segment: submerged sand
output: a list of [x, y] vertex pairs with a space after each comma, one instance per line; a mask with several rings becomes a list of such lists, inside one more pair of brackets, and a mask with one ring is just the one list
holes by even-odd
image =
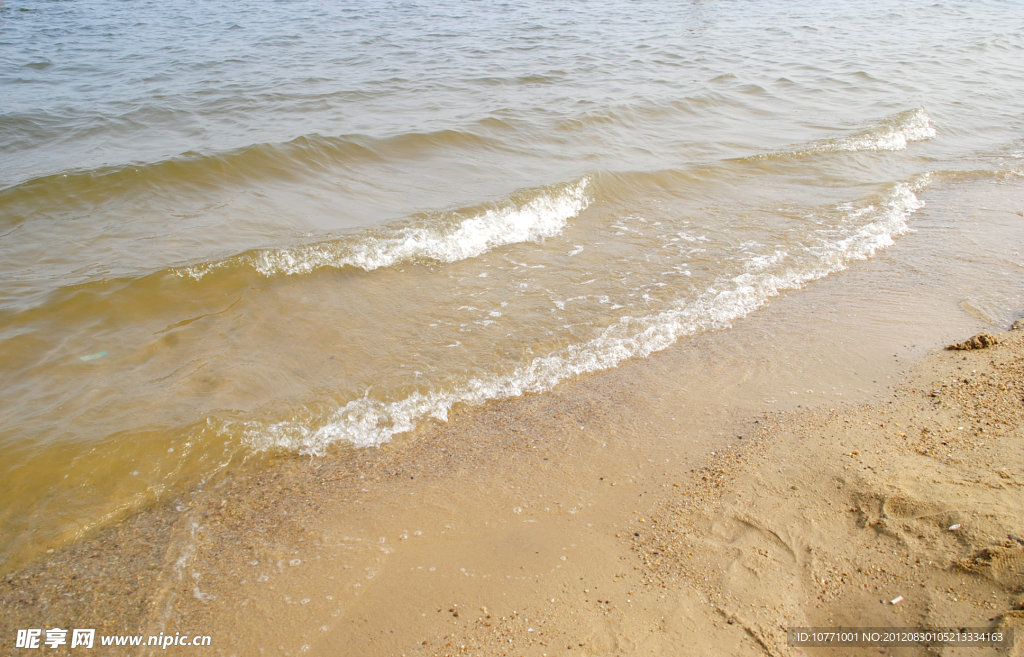
[[[0, 625], [5, 647], [12, 648], [16, 628], [95, 627], [99, 634], [212, 634], [211, 648], [170, 648], [171, 652], [206, 654], [515, 655], [595, 654], [752, 655], [837, 654], [834, 650], [787, 646], [787, 626], [917, 626], [1016, 627], [1024, 640], [1024, 330], [968, 351], [936, 351], [910, 369], [886, 400], [720, 419], [716, 426], [728, 430], [730, 446], [698, 444], [686, 455], [672, 442], [637, 449], [624, 439], [642, 420], [608, 414], [630, 399], [621, 389], [580, 400], [568, 392], [491, 405], [378, 450], [341, 453], [316, 461], [293, 458], [250, 466], [48, 556], [0, 581]], [[995, 654], [995, 648], [946, 649], [941, 654]], [[900, 648], [882, 653], [931, 655], [922, 648]]]

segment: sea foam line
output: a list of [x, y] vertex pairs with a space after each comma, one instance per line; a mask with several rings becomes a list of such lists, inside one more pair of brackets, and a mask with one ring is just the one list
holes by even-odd
[[937, 137], [937, 132], [931, 123], [930, 118], [923, 108], [916, 108], [896, 115], [878, 125], [849, 136], [812, 142], [803, 148], [759, 155], [750, 159], [755, 160], [794, 157], [818, 154], [846, 152], [864, 152], [897, 151], [905, 150], [910, 142], [929, 140]]
[[922, 107], [898, 115], [891, 120], [864, 132], [846, 137], [822, 142], [815, 145], [818, 152], [830, 152], [847, 151], [851, 152], [870, 151], [896, 151], [905, 150], [910, 142], [928, 140], [937, 137], [937, 132], [931, 123], [930, 118]]
[[543, 190], [524, 202], [509, 201], [460, 220], [450, 222], [436, 216], [423, 225], [412, 225], [389, 229], [351, 239], [340, 239], [284, 249], [264, 249], [215, 262], [196, 265], [174, 271], [179, 275], [199, 279], [216, 269], [231, 266], [248, 266], [266, 276], [279, 275], [305, 274], [324, 267], [357, 267], [367, 271], [422, 260], [450, 263], [479, 256], [494, 248], [529, 241], [535, 241], [560, 234], [570, 220], [589, 206], [590, 199], [586, 191], [590, 180], [589, 175], [576, 182]]
[[846, 229], [833, 239], [805, 249], [797, 258], [780, 251], [769, 258], [755, 257], [743, 273], [721, 281], [694, 300], [678, 302], [676, 306], [656, 314], [637, 318], [625, 316], [588, 342], [572, 345], [545, 357], [539, 357], [509, 375], [474, 378], [454, 390], [416, 393], [392, 403], [364, 398], [351, 401], [316, 426], [290, 420], [271, 424], [256, 421], [243, 424], [243, 441], [257, 451], [284, 449], [310, 455], [321, 455], [332, 443], [345, 442], [357, 447], [377, 446], [388, 441], [396, 434], [412, 430], [423, 419], [431, 417], [447, 421], [448, 412], [457, 402], [476, 406], [487, 401], [549, 391], [561, 381], [578, 375], [613, 368], [626, 359], [641, 357], [666, 349], [682, 337], [701, 332], [728, 328], [731, 322], [753, 312], [782, 291], [800, 288], [807, 283], [846, 268], [851, 261], [873, 257], [876, 251], [894, 244], [894, 237], [908, 232], [908, 218], [925, 204], [915, 195], [930, 183], [928, 175], [911, 182], [896, 184], [883, 203], [856, 210], [854, 217], [870, 216], [868, 223]]

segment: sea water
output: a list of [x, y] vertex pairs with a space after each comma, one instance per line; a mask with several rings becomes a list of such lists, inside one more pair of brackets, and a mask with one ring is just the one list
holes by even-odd
[[[255, 454], [282, 451], [318, 456], [339, 445], [370, 449], [461, 406], [552, 390], [562, 382], [683, 344], [694, 335], [726, 330], [782, 293], [795, 294], [899, 242], [935, 191], [967, 181], [1013, 186], [1024, 174], [1024, 5], [1007, 2], [584, 2], [144, 2], [16, 0], [0, 8], [0, 557], [9, 560], [58, 542]], [[923, 266], [941, 269], [953, 257], [991, 258], [991, 268], [1012, 273], [976, 310], [995, 326], [1009, 321], [1022, 264], [1014, 248], [995, 254], [964, 244], [964, 253], [936, 253]]]

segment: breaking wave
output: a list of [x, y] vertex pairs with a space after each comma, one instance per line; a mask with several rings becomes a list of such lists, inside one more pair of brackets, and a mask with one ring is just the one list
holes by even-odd
[[915, 196], [931, 182], [927, 175], [909, 182], [898, 183], [877, 203], [855, 207], [848, 203], [836, 209], [846, 221], [814, 244], [793, 252], [777, 251], [769, 256], [752, 256], [745, 261], [742, 274], [722, 278], [695, 299], [682, 300], [663, 312], [641, 317], [624, 317], [590, 341], [570, 346], [535, 360], [509, 374], [473, 378], [455, 389], [415, 393], [399, 401], [386, 402], [365, 398], [354, 400], [317, 423], [290, 421], [271, 423], [255, 421], [242, 425], [243, 440], [254, 450], [287, 449], [310, 455], [323, 454], [329, 445], [343, 441], [358, 447], [381, 445], [394, 435], [414, 429], [419, 421], [429, 417], [445, 420], [451, 408], [458, 403], [476, 405], [492, 400], [548, 391], [561, 381], [578, 375], [613, 368], [626, 359], [643, 357], [665, 349], [683, 337], [701, 332], [728, 328], [730, 323], [763, 306], [771, 298], [846, 268], [851, 261], [870, 258], [878, 250], [894, 244], [894, 237], [908, 232], [908, 218], [925, 204]]
[[758, 155], [747, 159], [758, 160], [797, 157], [829, 153], [899, 151], [905, 150], [910, 142], [922, 141], [935, 138], [937, 133], [924, 109], [916, 108], [898, 114], [875, 126], [847, 136], [811, 142], [802, 148]]
[[587, 192], [589, 176], [573, 183], [529, 191], [497, 204], [474, 211], [448, 213], [428, 217], [418, 223], [375, 231], [355, 237], [332, 240], [289, 248], [257, 250], [215, 262], [204, 263], [174, 270], [177, 275], [200, 279], [214, 270], [227, 267], [249, 267], [267, 276], [278, 274], [305, 274], [320, 268], [356, 267], [368, 271], [407, 262], [432, 261], [449, 263], [478, 256], [497, 247], [555, 236], [561, 232], [569, 220], [586, 208], [590, 202]]

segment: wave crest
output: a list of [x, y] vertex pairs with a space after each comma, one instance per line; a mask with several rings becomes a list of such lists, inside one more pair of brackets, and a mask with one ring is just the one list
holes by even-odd
[[757, 160], [802, 157], [820, 154], [852, 152], [891, 152], [905, 150], [910, 142], [922, 141], [935, 138], [937, 133], [931, 122], [930, 118], [923, 108], [916, 108], [898, 114], [877, 125], [848, 136], [811, 142], [803, 148], [759, 155], [748, 159]]
[[589, 206], [590, 199], [586, 191], [591, 178], [585, 177], [579, 181], [530, 193], [520, 200], [513, 199], [465, 217], [463, 213], [452, 213], [442, 217], [431, 217], [419, 224], [387, 229], [353, 238], [341, 239], [282, 249], [259, 250], [219, 261], [176, 269], [175, 274], [200, 279], [214, 270], [226, 267], [249, 267], [266, 276], [304, 274], [326, 267], [338, 268], [355, 267], [368, 271], [401, 263], [427, 260], [450, 263], [482, 255], [493, 248], [555, 236], [563, 230], [569, 220]]

